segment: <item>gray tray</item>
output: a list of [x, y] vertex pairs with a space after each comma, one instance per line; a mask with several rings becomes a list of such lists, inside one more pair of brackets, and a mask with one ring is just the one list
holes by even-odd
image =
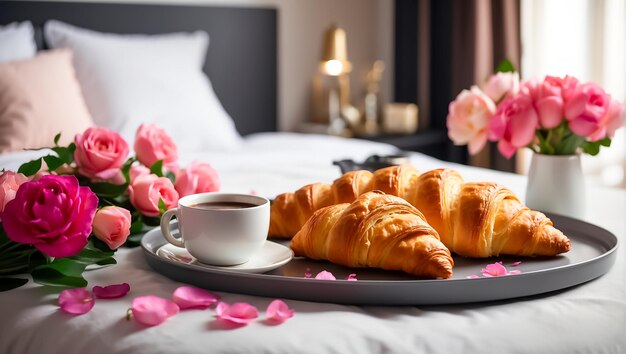
[[[185, 264], [156, 256], [156, 250], [166, 243], [159, 228], [153, 229], [144, 236], [141, 243], [147, 261], [154, 270], [172, 279], [211, 290], [321, 302], [361, 305], [426, 305], [477, 302], [507, 299], [545, 293], [566, 288], [589, 281], [606, 273], [615, 262], [618, 240], [612, 233], [597, 226], [578, 220], [554, 214], [547, 214], [558, 228], [568, 236], [572, 243], [572, 250], [564, 255], [549, 258], [497, 257], [486, 259], [471, 259], [455, 256], [454, 276], [449, 279], [425, 280], [413, 278], [403, 273], [371, 269], [358, 269], [339, 266], [326, 262], [297, 257], [278, 269], [262, 274], [241, 273], [227, 270], [207, 268], [201, 265]], [[500, 260], [509, 270], [519, 269], [522, 274], [487, 278], [467, 279], [467, 275], [481, 275], [481, 268]], [[303, 278], [308, 268], [313, 275], [323, 270], [331, 271], [338, 279], [343, 279], [351, 273], [355, 273], [359, 281], [336, 280], [332, 281]], [[508, 266], [517, 260], [522, 262], [518, 267]]]

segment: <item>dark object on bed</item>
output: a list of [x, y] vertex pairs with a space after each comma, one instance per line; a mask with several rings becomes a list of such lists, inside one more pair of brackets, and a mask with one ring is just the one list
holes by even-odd
[[350, 171], [359, 170], [368, 170], [373, 172], [379, 169], [405, 163], [408, 163], [408, 155], [402, 154], [397, 155], [371, 155], [362, 162], [358, 162], [351, 159], [346, 159], [337, 161], [333, 161], [333, 164], [339, 166], [342, 174]]
[[208, 74], [218, 97], [235, 122], [238, 131], [244, 136], [253, 132], [277, 131], [277, 10], [268, 8], [238, 8], [203, 6], [100, 3], [6, 1], [0, 1], [0, 25], [16, 21], [31, 20], [36, 30], [36, 38], [40, 49], [45, 48], [41, 29], [46, 20], [55, 19], [79, 26], [103, 32], [153, 34], [184, 31], [205, 30], [210, 36], [208, 55], [204, 70]]

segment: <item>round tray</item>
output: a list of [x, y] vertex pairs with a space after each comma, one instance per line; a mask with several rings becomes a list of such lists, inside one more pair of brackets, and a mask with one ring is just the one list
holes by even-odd
[[[454, 256], [455, 265], [453, 278], [447, 279], [425, 280], [413, 278], [403, 273], [386, 271], [368, 268], [359, 269], [343, 267], [326, 262], [297, 257], [281, 267], [267, 273], [253, 274], [206, 267], [195, 264], [185, 264], [157, 256], [156, 250], [166, 243], [159, 228], [149, 231], [143, 238], [141, 244], [148, 262], [153, 269], [170, 278], [211, 290], [312, 301], [360, 305], [423, 305], [477, 302], [507, 299], [539, 294], [566, 288], [589, 281], [607, 272], [615, 262], [618, 240], [612, 233], [600, 227], [578, 220], [554, 214], [547, 214], [558, 228], [570, 238], [572, 245], [570, 252], [560, 256], [545, 258], [511, 257], [495, 257], [487, 259], [471, 259]], [[522, 274], [486, 278], [481, 276], [481, 269], [487, 265], [501, 260], [508, 270], [519, 270]], [[316, 274], [323, 270], [330, 271], [338, 278], [334, 281], [305, 278], [305, 273]], [[358, 281], [342, 280], [352, 273], [356, 274]], [[477, 279], [467, 279], [471, 275], [479, 275]], [[518, 261], [522, 261], [518, 266], [510, 267]]]

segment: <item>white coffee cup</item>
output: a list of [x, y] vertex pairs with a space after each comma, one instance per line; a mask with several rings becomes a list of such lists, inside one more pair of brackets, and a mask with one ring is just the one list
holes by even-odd
[[[259, 251], [265, 242], [269, 228], [270, 214], [270, 203], [268, 199], [260, 196], [245, 194], [235, 194], [214, 192], [190, 195], [179, 199], [177, 208], [169, 209], [162, 215], [160, 224], [164, 238], [173, 245], [186, 248], [190, 254], [202, 263], [221, 266], [227, 266], [241, 264], [247, 262], [255, 252]], [[171, 220], [175, 215], [177, 219], [180, 238], [173, 237], [171, 230]]]

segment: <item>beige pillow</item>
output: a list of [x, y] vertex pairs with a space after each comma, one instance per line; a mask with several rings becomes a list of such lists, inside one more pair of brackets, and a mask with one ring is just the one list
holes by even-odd
[[93, 124], [80, 90], [72, 64], [72, 54], [70, 49], [43, 51], [33, 59], [0, 63], [0, 153], [26, 149], [52, 146], [55, 135], [61, 132], [62, 134], [59, 144], [67, 144], [73, 140], [75, 134], [81, 133]]

